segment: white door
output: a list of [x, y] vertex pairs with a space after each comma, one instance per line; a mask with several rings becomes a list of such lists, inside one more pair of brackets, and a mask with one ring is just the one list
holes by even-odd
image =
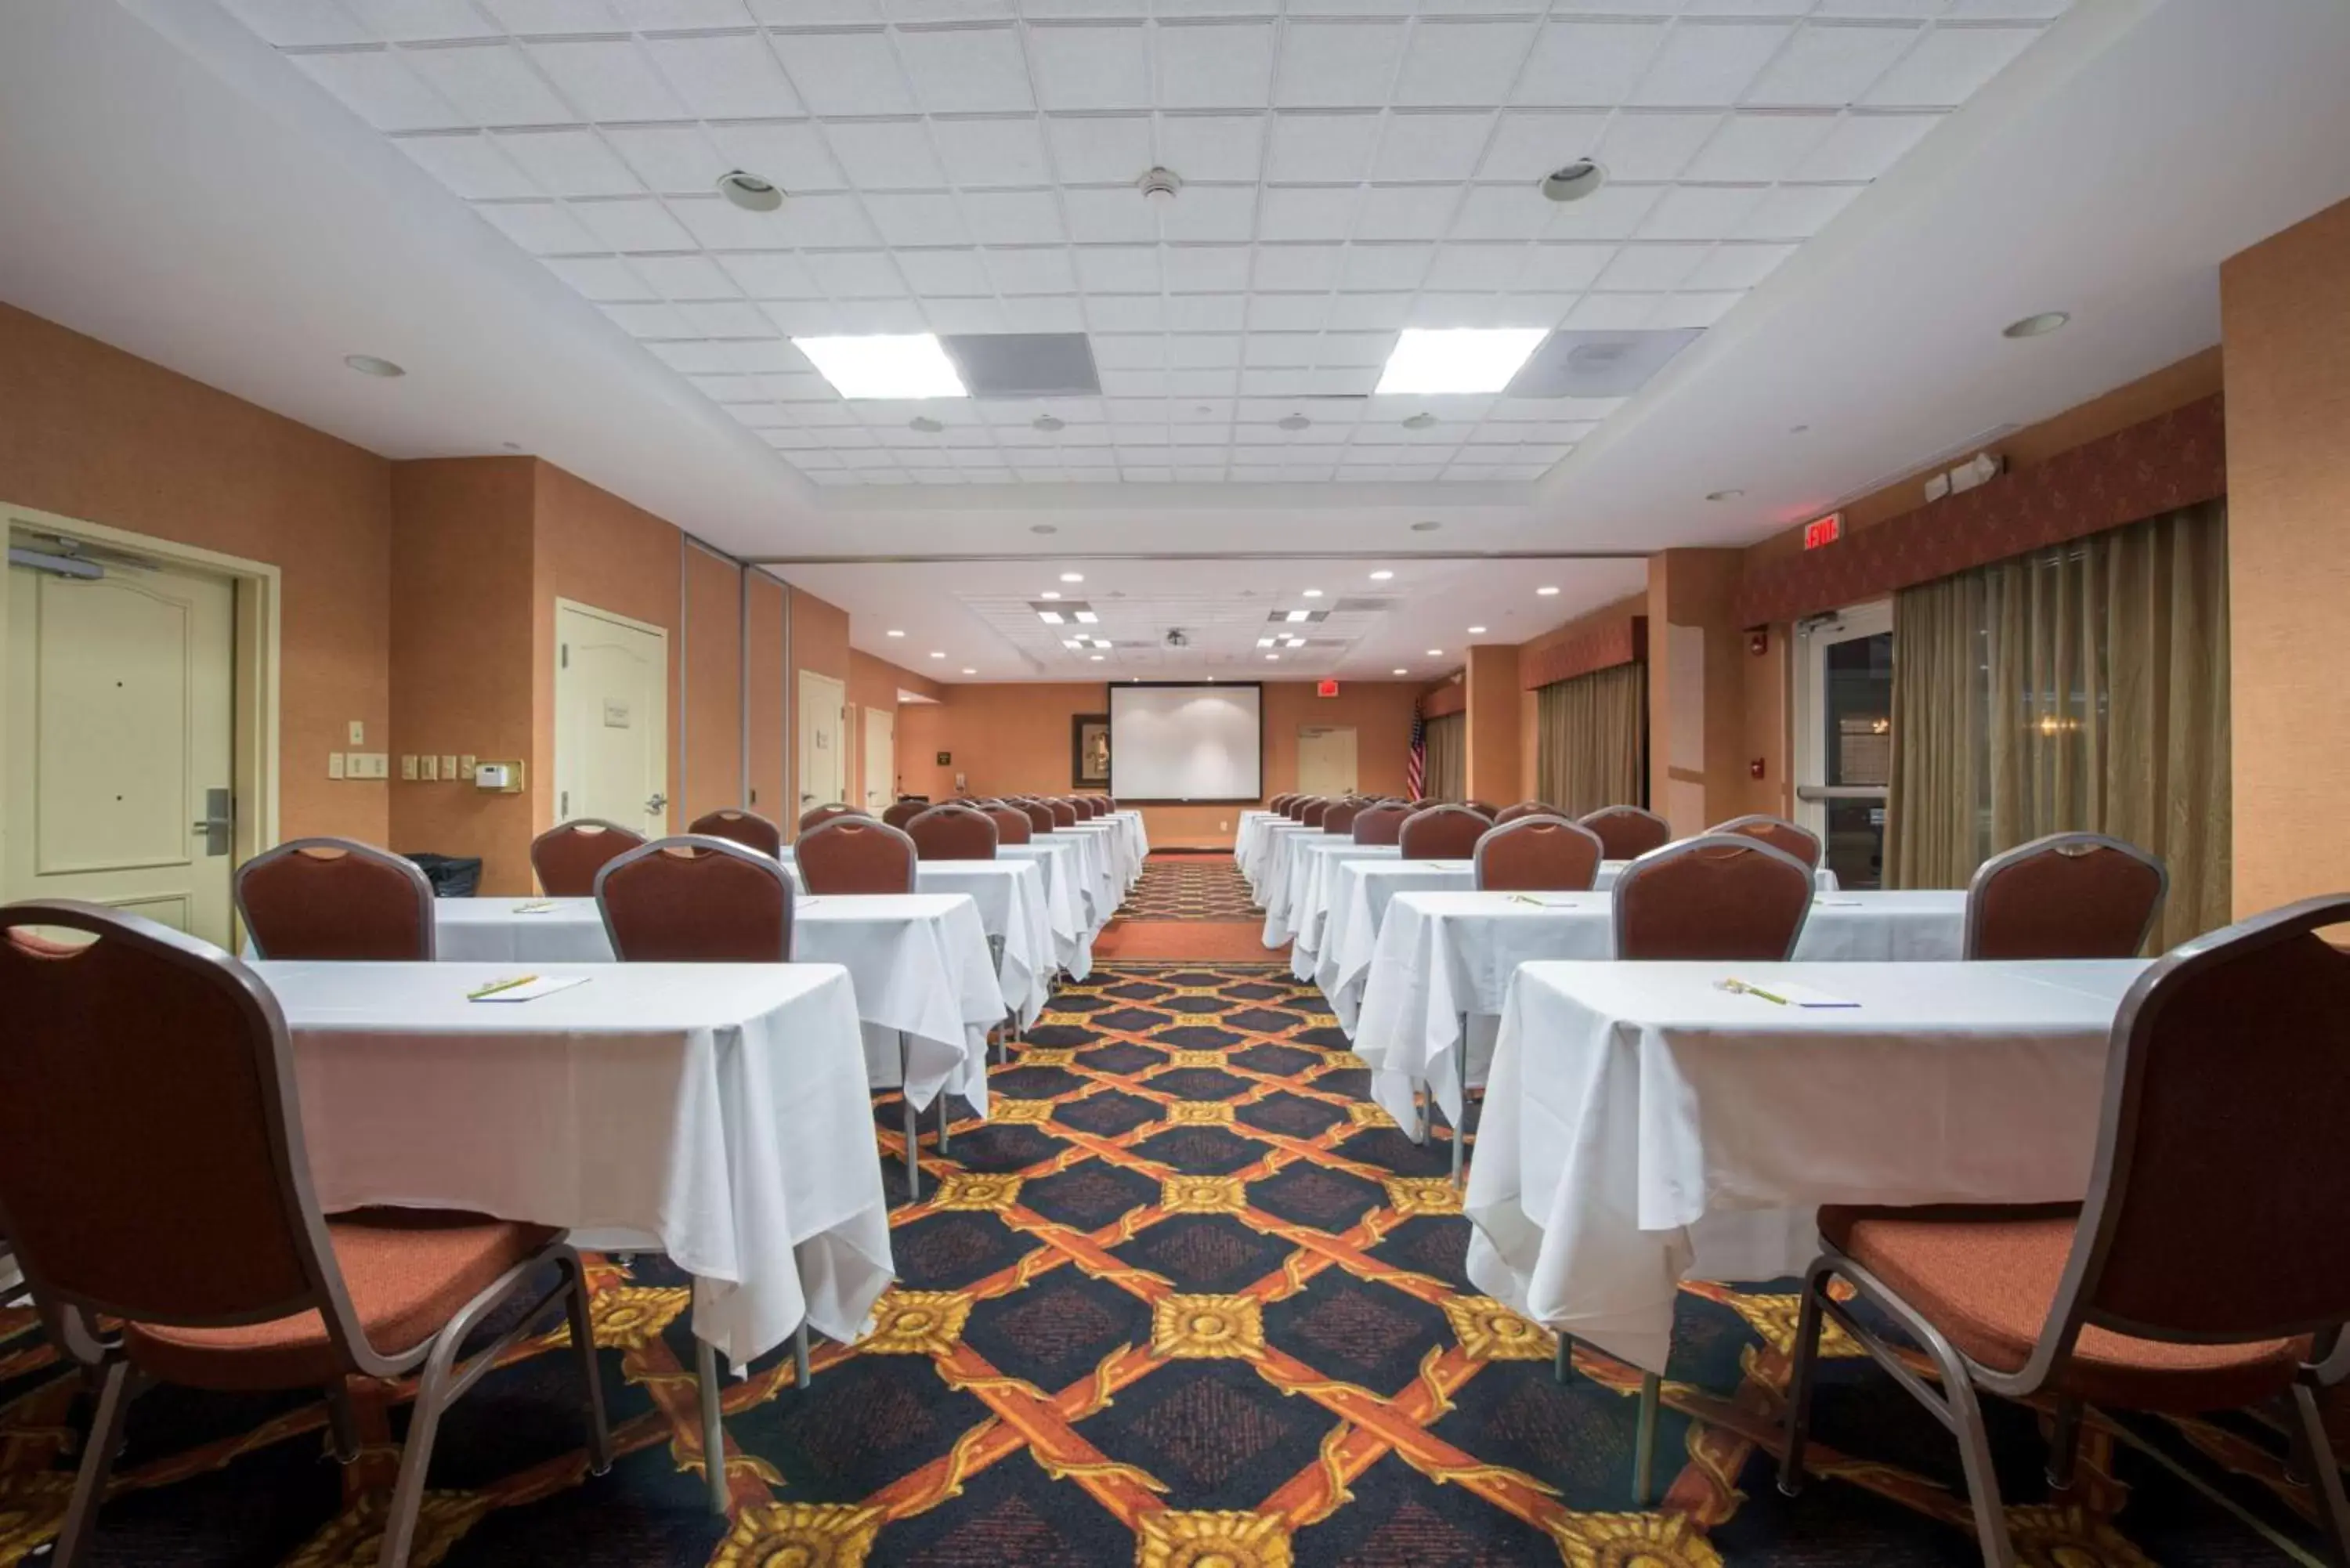
[[225, 579], [108, 565], [99, 579], [63, 577], [13, 566], [8, 571], [5, 808], [5, 848], [0, 891], [5, 898], [74, 898], [124, 908], [224, 946], [232, 943], [234, 588]]
[[863, 797], [868, 809], [878, 815], [896, 799], [894, 759], [894, 710], [867, 708], [863, 710]]
[[1846, 889], [1882, 887], [1883, 851], [1889, 784], [1893, 641], [1890, 601], [1875, 601], [1800, 626], [1794, 642], [1794, 718], [1796, 817], [1823, 839], [1825, 864]]
[[842, 681], [802, 670], [800, 675], [799, 769], [799, 814], [820, 805], [844, 804], [848, 782], [843, 753], [844, 707], [845, 694]]
[[667, 833], [667, 731], [668, 656], [666, 630], [560, 599], [556, 603], [556, 821], [598, 817], [652, 837]]
[[1310, 795], [1335, 796], [1351, 794], [1357, 787], [1357, 732], [1354, 727], [1308, 726], [1299, 730], [1297, 786], [1300, 793]]

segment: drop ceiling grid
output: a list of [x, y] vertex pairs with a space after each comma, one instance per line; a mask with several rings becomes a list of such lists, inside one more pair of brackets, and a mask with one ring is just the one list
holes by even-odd
[[[1128, 0], [221, 0], [442, 182], [820, 484], [1537, 479], [1619, 405], [1491, 398], [1365, 399], [1403, 326], [1711, 327], [2054, 19], [2064, 0], [1563, 0], [1550, 15], [1514, 1], [1161, 0], [1154, 20]], [[786, 341], [795, 333], [1086, 330], [1100, 361], [1103, 397], [1031, 403], [845, 403]], [[1590, 152], [1615, 176], [1590, 202], [1561, 208], [1533, 191], [1541, 170]], [[769, 175], [794, 193], [781, 213], [744, 214], [710, 192], [714, 174], [738, 165]], [[1154, 213], [1131, 184], [1154, 161], [1188, 178], [1175, 204]], [[906, 426], [917, 411], [948, 426], [928, 436]]]
[[[1094, 625], [1045, 623], [1032, 597], [973, 593], [954, 596], [993, 632], [1039, 668], [1109, 662], [1122, 669], [1158, 661], [1167, 631], [1180, 628], [1189, 639], [1186, 653], [1190, 661], [1240, 665], [1263, 659], [1260, 638], [1309, 638], [1312, 648], [1271, 649], [1286, 661], [1313, 660], [1335, 668], [1360, 640], [1377, 628], [1392, 602], [1382, 597], [1379, 611], [1330, 612], [1323, 622], [1274, 625], [1267, 618], [1280, 609], [1321, 609], [1326, 603], [1267, 592], [1237, 595], [1198, 593], [1087, 595], [1082, 587], [1070, 587], [1066, 603], [1085, 603], [1101, 618]], [[1111, 649], [1066, 648], [1066, 641], [1081, 635], [1110, 641]]]

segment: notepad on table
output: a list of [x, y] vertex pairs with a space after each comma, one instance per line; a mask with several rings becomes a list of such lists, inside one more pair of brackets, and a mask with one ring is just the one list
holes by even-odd
[[540, 899], [520, 903], [515, 906], [514, 912], [519, 914], [537, 914], [553, 912], [560, 907], [553, 899]]
[[589, 977], [584, 975], [564, 976], [525, 975], [492, 981], [467, 993], [468, 1001], [493, 1002], [516, 1002], [531, 1001], [587, 983]]
[[1775, 992], [1790, 1004], [1807, 1009], [1856, 1009], [1861, 1004], [1856, 1002], [1795, 982], [1782, 981], [1775, 983]]

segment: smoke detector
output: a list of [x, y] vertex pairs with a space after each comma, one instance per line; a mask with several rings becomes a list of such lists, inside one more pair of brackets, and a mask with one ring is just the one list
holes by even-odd
[[1147, 202], [1156, 206], [1165, 206], [1172, 203], [1180, 189], [1182, 183], [1179, 176], [1163, 167], [1154, 167], [1138, 180], [1138, 187]]

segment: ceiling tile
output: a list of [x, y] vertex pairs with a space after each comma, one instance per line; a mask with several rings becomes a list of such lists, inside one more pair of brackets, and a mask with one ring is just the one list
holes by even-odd
[[1004, 26], [900, 30], [896, 35], [898, 51], [921, 108], [932, 114], [1026, 111], [1035, 108], [1020, 37], [1015, 28]]
[[639, 277], [627, 263], [610, 257], [549, 257], [543, 263], [558, 277], [590, 301], [600, 303], [649, 302], [661, 297], [657, 290]]
[[646, 186], [660, 193], [702, 192], [730, 166], [697, 126], [613, 127], [602, 130], [600, 135]]
[[[1169, 241], [1243, 242], [1253, 237], [1256, 219], [1257, 186], [1187, 186], [1173, 203], [1159, 211], [1162, 236]], [[1139, 196], [1128, 192], [1128, 199], [1148, 210], [1148, 204]]]
[[1227, 368], [1240, 364], [1242, 337], [1232, 334], [1210, 334], [1190, 335], [1177, 334], [1168, 337], [1168, 362], [1170, 369]]
[[1292, 22], [1287, 25], [1274, 100], [1282, 107], [1378, 106], [1390, 100], [1406, 37], [1406, 26], [1399, 22]]
[[1063, 182], [1073, 184], [1095, 183], [1129, 187], [1155, 162], [1151, 119], [1141, 116], [1052, 116], [1045, 122], [1054, 162]]
[[1391, 99], [1399, 105], [1482, 106], [1503, 102], [1533, 44], [1536, 28], [1533, 21], [1460, 22], [1424, 22], [1416, 28]]
[[1162, 107], [1177, 109], [1263, 108], [1273, 68], [1274, 28], [1269, 23], [1249, 23], [1159, 26], [1155, 35], [1158, 81], [1156, 101]]
[[1250, 331], [1318, 331], [1324, 324], [1330, 309], [1331, 296], [1324, 293], [1287, 295], [1259, 294], [1247, 297], [1245, 320]]
[[1253, 288], [1262, 291], [1325, 291], [1335, 285], [1345, 247], [1334, 244], [1261, 245], [1256, 249], [1253, 279]]
[[372, 37], [402, 42], [439, 39], [478, 38], [491, 34], [483, 15], [463, 0], [345, 0], [346, 8]]
[[[646, 121], [683, 119], [685, 109], [647, 56], [631, 41], [541, 41], [528, 46], [529, 57], [553, 81], [569, 105], [588, 119], [601, 121]], [[559, 112], [546, 119], [568, 119], [573, 116]]]
[[1955, 107], [1963, 103], [2039, 36], [2036, 28], [1938, 27], [1874, 84], [1862, 101], [1873, 107]]
[[[1027, 51], [1037, 92], [1046, 109], [1141, 109], [1151, 103], [1150, 65], [1145, 29], [1135, 26], [1052, 26], [1027, 29]], [[1065, 142], [1056, 131], [1056, 151]]]
[[1347, 113], [1284, 113], [1274, 118], [1268, 178], [1280, 182], [1315, 183], [1356, 182], [1368, 176], [1381, 132], [1381, 117], [1372, 112]]
[[388, 131], [454, 128], [472, 124], [471, 119], [452, 107], [403, 63], [402, 57], [383, 50], [351, 53], [296, 55], [292, 62], [376, 129]]
[[773, 336], [774, 327], [756, 305], [743, 301], [681, 302], [679, 307], [696, 334], [714, 337], [761, 337]]
[[510, 133], [498, 138], [500, 147], [547, 195], [567, 196], [642, 194], [644, 187], [634, 174], [593, 131], [582, 129]]
[[819, 297], [822, 292], [802, 261], [790, 253], [740, 253], [720, 256], [719, 263], [744, 294], [754, 299], [800, 299]]
[[815, 279], [834, 300], [901, 298], [905, 291], [898, 273], [886, 254], [879, 252], [831, 251], [807, 253], [803, 259]]
[[1817, 234], [1861, 193], [1862, 186], [1809, 186], [1782, 185], [1768, 192], [1741, 225], [1731, 232], [1731, 238], [1768, 240], [1804, 240]]
[[704, 253], [682, 255], [642, 256], [636, 258], [633, 270], [662, 297], [674, 301], [739, 299], [743, 293], [731, 275]]
[[1378, 294], [1339, 294], [1333, 298], [1326, 326], [1332, 329], [1390, 329], [1402, 327], [1409, 320], [1412, 296], [1407, 293], [1385, 293]]
[[1187, 294], [1170, 296], [1165, 306], [1169, 330], [1180, 333], [1225, 333], [1241, 331], [1246, 324], [1247, 296], [1238, 293], [1222, 294]]
[[1794, 253], [1793, 244], [1733, 244], [1718, 246], [1679, 286], [1699, 291], [1753, 288]]
[[1717, 114], [1638, 113], [1618, 115], [1611, 122], [1596, 152], [1612, 181], [1637, 182], [1679, 179], [1721, 119]]
[[1745, 296], [1742, 290], [1707, 293], [1694, 292], [1675, 294], [1666, 296], [1652, 314], [1648, 326], [1660, 329], [1709, 327], [1719, 322]]
[[1584, 296], [1566, 315], [1561, 324], [1566, 329], [1577, 331], [1610, 331], [1637, 329], [1646, 325], [1660, 302], [1670, 296], [1652, 294], [1618, 294], [1595, 293]]
[[936, 155], [926, 126], [919, 119], [844, 120], [826, 124], [822, 135], [850, 184], [862, 191], [941, 190], [949, 182]]
[[1715, 239], [1732, 234], [1755, 209], [1765, 192], [1757, 186], [1703, 186], [1691, 184], [1669, 189], [1650, 211], [1637, 234], [1641, 239]]
[[1010, 330], [1002, 301], [993, 298], [945, 298], [933, 296], [923, 300], [923, 312], [930, 330], [941, 334], [969, 334], [999, 333]]
[[707, 36], [647, 38], [643, 47], [692, 114], [702, 119], [758, 119], [793, 116], [802, 112], [802, 105], [764, 38], [756, 34], [731, 33]]
[[1167, 287], [1170, 293], [1203, 293], [1237, 292], [1248, 286], [1251, 247], [1241, 245], [1183, 245], [1167, 246], [1160, 254]]
[[1595, 286], [1605, 290], [1641, 292], [1669, 291], [1681, 286], [1709, 254], [1710, 246], [1682, 243], [1623, 245], [1602, 271]]
[[1814, 25], [1801, 27], [1788, 46], [1752, 84], [1744, 100], [1759, 104], [1844, 107], [1858, 101], [1865, 92], [1920, 35], [1920, 27], [1895, 25]]
[[1062, 243], [1066, 237], [1058, 208], [1050, 191], [1025, 192], [967, 192], [960, 198], [963, 215], [973, 236], [983, 244], [1028, 244]]
[[1353, 234], [1357, 239], [1434, 239], [1443, 234], [1460, 192], [1451, 186], [1391, 186], [1369, 188], [1365, 193]]
[[599, 307], [608, 317], [635, 338], [645, 339], [696, 337], [676, 306], [665, 304], [650, 305], [606, 305]]
[[392, 143], [456, 194], [467, 200], [529, 198], [549, 193], [526, 175], [487, 135], [472, 132], [399, 137]]
[[1157, 250], [1139, 246], [1084, 247], [1076, 253], [1079, 286], [1088, 293], [1158, 293], [1162, 286]]
[[892, 52], [888, 35], [880, 31], [788, 33], [772, 35], [775, 51], [808, 109], [818, 115], [884, 115], [911, 113], [919, 108]]
[[1628, 237], [1667, 187], [1659, 185], [1609, 185], [1586, 198], [1572, 203], [1556, 204], [1544, 237], [1564, 240], [1610, 240]]
[[986, 275], [992, 280], [995, 290], [1006, 296], [1065, 294], [1076, 288], [1075, 273], [1068, 250], [1055, 246], [1033, 248], [991, 249], [981, 253]]
[[1353, 225], [1361, 192], [1356, 187], [1275, 187], [1266, 188], [1260, 220], [1260, 235], [1267, 241], [1303, 240], [1343, 240]]
[[640, 30], [650, 30], [735, 27], [750, 25], [754, 19], [742, 0], [605, 0], [623, 26]]
[[843, 189], [847, 182], [811, 123], [802, 122], [759, 124], [735, 123], [710, 125], [705, 131], [723, 160], [723, 166], [692, 189], [698, 192], [712, 190], [717, 176], [729, 169], [741, 168], [775, 182], [795, 198], [806, 192]]
[[1049, 184], [1054, 177], [1039, 124], [1034, 118], [994, 119], [961, 119], [939, 124], [936, 150], [952, 183], [965, 187], [1031, 187]]
[[685, 250], [694, 248], [694, 239], [660, 202], [648, 198], [585, 200], [570, 204], [573, 214], [597, 235], [602, 248], [624, 253]]
[[1535, 106], [1611, 106], [1626, 102], [1669, 31], [1661, 22], [1559, 19], [1545, 24], [1538, 34], [1512, 96], [1513, 103]]
[[1722, 105], [1738, 101], [1766, 64], [1787, 41], [1794, 29], [1783, 24], [1721, 24], [1677, 26], [1652, 62], [1628, 102], [1643, 105], [1686, 107]]
[[1854, 114], [1841, 117], [1819, 146], [1792, 171], [1791, 178], [1804, 181], [1868, 181], [1879, 178], [1941, 121], [1939, 114]]
[[1149, 242], [1159, 238], [1159, 213], [1133, 188], [1124, 187], [1066, 189], [1061, 197], [1071, 238], [1079, 243]]
[[1418, 288], [1435, 251], [1431, 244], [1410, 243], [1357, 244], [1348, 245], [1341, 261], [1336, 286], [1347, 291], [1373, 292]]
[[821, 193], [794, 198], [776, 214], [746, 213], [716, 197], [671, 204], [680, 218], [716, 248], [772, 248], [777, 246], [854, 247], [878, 245], [879, 237], [855, 197], [845, 193]]
[[1593, 286], [1617, 247], [1602, 244], [1547, 243], [1536, 246], [1535, 258], [1525, 278], [1524, 286], [1555, 293], [1577, 291]]
[[224, 6], [267, 43], [278, 47], [307, 47], [347, 45], [374, 41], [376, 34], [329, 0], [223, 0]]
[[1608, 119], [1605, 114], [1586, 112], [1513, 110], [1502, 114], [1492, 140], [1476, 170], [1480, 180], [1531, 182], [1577, 159], [1594, 155]]
[[1813, 153], [1838, 124], [1838, 117], [1824, 113], [1739, 113], [1725, 118], [1685, 170], [1688, 179], [1711, 182], [1768, 182], [1789, 178], [1797, 165]]
[[1482, 244], [1451, 243], [1440, 246], [1424, 282], [1427, 289], [1447, 291], [1502, 291], [1513, 287], [1534, 255], [1534, 246], [1522, 243]]
[[1087, 296], [1082, 304], [1088, 327], [1096, 333], [1122, 332], [1153, 332], [1165, 330], [1164, 302], [1158, 295], [1124, 296]]
[[1492, 132], [1493, 118], [1489, 112], [1468, 114], [1406, 114], [1390, 117], [1372, 177], [1380, 182], [1466, 182], [1476, 170]]
[[1254, 182], [1263, 172], [1263, 147], [1266, 119], [1263, 115], [1167, 114], [1158, 118], [1158, 160], [1189, 182]]
[[1554, 220], [1557, 204], [1546, 201], [1535, 188], [1521, 184], [1474, 187], [1464, 192], [1452, 222], [1451, 235], [1457, 239], [1531, 239], [1544, 233]]
[[866, 211], [887, 245], [962, 245], [972, 243], [953, 195], [943, 193], [868, 193], [863, 199]]

